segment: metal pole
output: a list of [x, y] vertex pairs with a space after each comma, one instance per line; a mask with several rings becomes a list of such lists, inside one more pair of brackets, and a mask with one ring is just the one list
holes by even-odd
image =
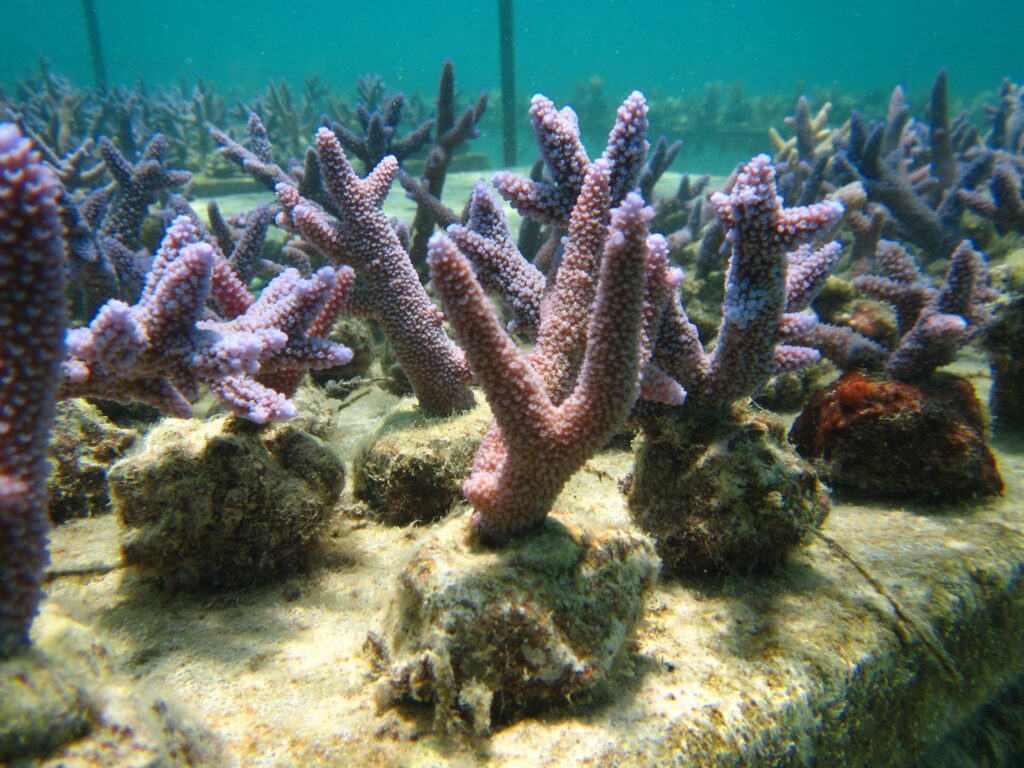
[[514, 42], [513, 0], [498, 0], [500, 55], [502, 102], [503, 161], [505, 166], [515, 166], [517, 161], [516, 142], [516, 124]]
[[99, 23], [96, 0], [83, 0], [83, 8], [95, 82], [98, 88], [105, 91], [107, 87], [107, 79], [100, 34]]

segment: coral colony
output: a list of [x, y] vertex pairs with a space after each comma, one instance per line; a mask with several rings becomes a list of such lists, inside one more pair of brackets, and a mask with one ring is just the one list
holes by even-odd
[[[444, 64], [435, 112], [369, 76], [360, 81], [356, 107], [335, 99], [315, 80], [296, 98], [284, 83], [230, 111], [209, 84], [153, 96], [118, 88], [82, 92], [44, 68], [0, 105], [0, 222], [0, 657], [24, 649], [41, 599], [47, 556], [47, 442], [58, 399], [146, 403], [169, 417], [188, 418], [205, 391], [224, 412], [220, 442], [252, 458], [245, 471], [260, 477], [287, 442], [319, 458], [329, 506], [341, 492], [344, 469], [301, 418], [286, 429], [272, 424], [296, 417], [305, 373], [346, 365], [354, 355], [337, 334], [343, 314], [367, 318], [382, 333], [423, 418], [453, 423], [485, 398], [493, 420], [461, 485], [472, 535], [456, 545], [466, 561], [555, 534], [547, 517], [570, 478], [618, 434], [636, 434], [634, 470], [621, 481], [635, 525], [628, 548], [638, 562], [634, 596], [649, 588], [660, 555], [665, 576], [777, 566], [829, 513], [829, 491], [818, 477], [870, 494], [903, 495], [883, 469], [856, 472], [902, 450], [920, 462], [904, 472], [919, 486], [932, 475], [951, 498], [999, 493], [1002, 487], [971, 383], [938, 371], [978, 338], [1001, 355], [993, 402], [1018, 402], [1020, 366], [1007, 363], [1020, 345], [1019, 304], [998, 297], [983, 248], [1005, 254], [1024, 230], [1021, 89], [1005, 82], [982, 133], [964, 116], [950, 117], [945, 72], [933, 84], [927, 121], [914, 120], [903, 89], [894, 90], [885, 121], [874, 123], [846, 104], [847, 121], [830, 128], [837, 107], [798, 100], [788, 139], [773, 129], [774, 156], [759, 153], [719, 184], [685, 175], [673, 195], [655, 189], [685, 145], [647, 138], [659, 106], [635, 91], [617, 107], [603, 152], [592, 160], [582, 140], [580, 115], [538, 94], [528, 108], [540, 158], [529, 175], [500, 170], [451, 209], [441, 201], [446, 175], [463, 161], [486, 118], [486, 93], [459, 112], [452, 63]], [[252, 211], [226, 217], [215, 202], [202, 217], [188, 200], [211, 169], [239, 184], [255, 182], [275, 197]], [[777, 415], [750, 404], [771, 383], [788, 378], [809, 391], [831, 363], [843, 377], [811, 396], [790, 437], [807, 460], [796, 454]], [[740, 141], [747, 128], [728, 127], [711, 91], [702, 106], [664, 103], [666, 124], [691, 129], [698, 144], [722, 132]], [[413, 224], [389, 219], [382, 207], [396, 177], [418, 206]], [[284, 538], [275, 504], [265, 504], [266, 523], [247, 527], [245, 562], [257, 562], [264, 529]], [[144, 498], [138, 473], [113, 472], [119, 498]], [[300, 487], [320, 477], [286, 467], [266, 487]], [[220, 573], [201, 578], [202, 566], [165, 583], [249, 583]], [[436, 667], [439, 708], [460, 705]], [[297, 552], [322, 528], [323, 514], [292, 539]], [[642, 612], [634, 604], [614, 629], [620, 642]], [[416, 668], [408, 667], [393, 686], [415, 697]], [[613, 563], [617, 544], [602, 539], [589, 556]], [[153, 478], [162, 476], [160, 450], [145, 451]], [[501, 201], [524, 220], [517, 241]], [[156, 543], [136, 531], [135, 558]], [[178, 444], [165, 423], [153, 431], [165, 445]], [[168, 543], [159, 556], [173, 569], [177, 543]], [[491, 689], [475, 717], [487, 724]], [[602, 115], [584, 113], [587, 137]]]

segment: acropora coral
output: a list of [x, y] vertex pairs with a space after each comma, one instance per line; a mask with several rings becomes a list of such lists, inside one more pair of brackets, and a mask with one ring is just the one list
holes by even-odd
[[0, 657], [8, 656], [28, 641], [28, 632], [42, 596], [41, 586], [44, 567], [48, 561], [46, 540], [49, 524], [46, 508], [47, 443], [55, 412], [60, 365], [64, 355], [64, 247], [61, 238], [59, 199], [62, 192], [55, 173], [41, 161], [40, 155], [14, 125], [0, 122], [0, 551]]

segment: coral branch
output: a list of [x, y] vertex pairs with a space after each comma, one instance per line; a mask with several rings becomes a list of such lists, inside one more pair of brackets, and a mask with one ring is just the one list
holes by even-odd
[[399, 168], [395, 157], [385, 157], [364, 179], [360, 179], [352, 168], [336, 135], [322, 127], [317, 134], [317, 149], [324, 183], [342, 218], [333, 217], [315, 203], [303, 197], [293, 186], [282, 184], [276, 188], [290, 226], [337, 264], [350, 264], [361, 278], [360, 301], [381, 324], [423, 408], [431, 412], [445, 414], [470, 407], [473, 397], [468, 387], [469, 369], [461, 352], [447, 337], [442, 326], [440, 314], [425, 292], [397, 235], [380, 207]]
[[46, 508], [47, 444], [54, 416], [60, 362], [64, 353], [64, 253], [59, 215], [60, 186], [56, 177], [13, 124], [0, 124], [0, 553], [0, 659], [28, 642], [28, 632], [42, 596], [41, 583], [47, 559], [46, 539], [49, 526]]
[[[548, 335], [547, 325], [566, 326], [572, 310], [590, 298], [581, 318], [590, 318], [585, 334], [573, 336], [580, 349], [550, 345], [524, 357], [502, 328], [469, 263], [449, 238], [439, 234], [431, 239], [428, 258], [434, 283], [490, 404], [496, 420], [478, 452], [472, 474], [463, 489], [474, 508], [473, 527], [485, 539], [502, 540], [543, 520], [563, 485], [624, 421], [637, 395], [640, 371], [645, 362], [641, 344], [646, 274], [665, 274], [665, 244], [645, 245], [647, 223], [654, 213], [633, 193], [612, 214], [610, 228], [602, 224], [603, 236], [595, 243], [584, 238], [577, 250], [595, 245], [603, 250], [596, 292], [583, 280], [563, 281], [559, 270], [558, 291], [575, 294], [545, 308], [541, 337]], [[573, 215], [576, 233], [586, 233], [605, 218], [608, 201], [608, 163], [592, 164], [581, 198], [593, 199], [598, 205], [577, 205]], [[583, 359], [576, 370], [549, 358]], [[597, 270], [597, 254], [588, 254], [587, 268]], [[586, 192], [588, 185], [598, 190], [591, 196]]]

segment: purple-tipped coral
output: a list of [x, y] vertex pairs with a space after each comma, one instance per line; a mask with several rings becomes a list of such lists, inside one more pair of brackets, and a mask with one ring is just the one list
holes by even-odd
[[[848, 373], [807, 400], [789, 435], [800, 454], [815, 460], [833, 487], [879, 496], [945, 501], [997, 494], [1004, 488], [994, 458], [986, 445], [984, 416], [970, 382], [935, 369], [954, 361], [959, 348], [990, 322], [987, 303], [991, 298], [984, 258], [963, 240], [953, 253], [944, 285], [938, 290], [924, 277], [913, 257], [898, 244], [882, 240], [874, 256], [885, 275], [858, 276], [854, 285], [866, 294], [895, 307], [898, 338], [891, 351], [877, 344], [886, 378], [869, 377], [857, 372]], [[846, 329], [820, 326], [838, 332], [845, 331], [853, 344], [864, 343], [864, 338]], [[832, 349], [821, 349], [840, 365]]]
[[64, 252], [59, 215], [60, 186], [56, 177], [13, 124], [0, 124], [0, 554], [0, 659], [28, 642], [28, 633], [42, 595], [41, 582], [47, 559], [46, 539], [49, 526], [46, 509], [47, 443], [54, 414], [61, 359], [64, 353]]
[[394, 157], [386, 157], [362, 180], [354, 172], [335, 134], [323, 127], [317, 133], [317, 150], [324, 185], [342, 218], [336, 218], [288, 184], [278, 184], [277, 195], [285, 210], [284, 221], [334, 262], [353, 266], [361, 279], [348, 309], [377, 319], [382, 326], [421, 405], [427, 411], [444, 415], [469, 407], [473, 401], [468, 385], [469, 369], [463, 355], [444, 332], [441, 315], [421, 285], [407, 253], [381, 207], [399, 167]]
[[675, 381], [687, 390], [686, 402], [667, 409], [645, 407], [640, 415], [644, 428], [633, 475], [628, 481], [630, 512], [640, 527], [655, 538], [666, 569], [671, 572], [748, 570], [778, 562], [823, 520], [828, 510], [827, 493], [810, 466], [800, 460], [786, 443], [782, 422], [769, 413], [752, 413], [740, 407], [740, 401], [755, 394], [776, 371], [794, 369], [818, 360], [819, 351], [800, 344], [818, 320], [807, 308], [838, 258], [839, 247], [834, 243], [813, 250], [810, 242], [836, 225], [844, 212], [841, 203], [826, 202], [798, 208], [783, 208], [775, 186], [775, 173], [769, 158], [761, 154], [743, 168], [729, 194], [717, 193], [711, 200], [732, 251], [727, 272], [723, 314], [715, 347], [707, 353], [675, 292], [667, 305], [646, 379]]
[[978, 215], [991, 220], [997, 231], [1001, 234], [1013, 232], [1024, 235], [1024, 182], [1010, 163], [1000, 163], [996, 168], [989, 183], [989, 197], [974, 191], [960, 190], [960, 198], [967, 207]]
[[[631, 195], [612, 213], [610, 227], [602, 223], [612, 200], [608, 162], [591, 164], [570, 219], [570, 238], [554, 290], [542, 315], [538, 345], [532, 355], [524, 356], [503, 330], [469, 263], [450, 239], [440, 234], [431, 239], [428, 258], [433, 282], [494, 413], [495, 421], [479, 450], [464, 491], [474, 508], [473, 528], [487, 540], [502, 540], [543, 520], [564, 483], [622, 424], [637, 397], [639, 375], [646, 358], [641, 341], [645, 297], [655, 306], [660, 299], [644, 292], [666, 293], [664, 282], [666, 251], [662, 238], [647, 240], [647, 223], [653, 214], [638, 195]], [[600, 277], [594, 289], [593, 281], [600, 263]]]
[[716, 193], [711, 199], [732, 249], [727, 273], [723, 315], [714, 349], [709, 353], [703, 349], [695, 326], [689, 321], [677, 298], [670, 306], [661, 327], [653, 362], [688, 390], [688, 409], [720, 411], [741, 397], [754, 394], [776, 372], [816, 361], [819, 355], [811, 349], [784, 343], [809, 331], [816, 321], [813, 316], [802, 314], [823, 284], [838, 255], [838, 247], [830, 244], [816, 251], [796, 250], [837, 225], [843, 214], [842, 204], [832, 201], [796, 208], [783, 208], [775, 189], [775, 174], [768, 155], [760, 155], [745, 166], [730, 194]]
[[[184, 215], [173, 222], [154, 260], [140, 299], [133, 307], [115, 299], [105, 304], [89, 326], [68, 333], [69, 356], [63, 367], [62, 397], [91, 396], [145, 401], [174, 416], [191, 416], [190, 402], [198, 397], [201, 382], [231, 411], [258, 423], [292, 417], [296, 411], [288, 398], [292, 391], [256, 380], [286, 374], [289, 382], [294, 381], [294, 372], [343, 364], [352, 356], [347, 348], [305, 335], [326, 307], [334, 307], [330, 297], [335, 290], [347, 291], [351, 286], [351, 270], [336, 277], [332, 268], [324, 268], [305, 281], [293, 269], [285, 272], [269, 284], [254, 303], [225, 263]], [[206, 302], [212, 295], [230, 320], [208, 319]]]
[[886, 360], [885, 373], [889, 378], [904, 380], [921, 379], [954, 360], [957, 352], [988, 320], [987, 302], [992, 298], [984, 257], [973, 249], [968, 241], [961, 242], [953, 252], [945, 283], [941, 289], [936, 289], [924, 278], [912, 256], [896, 243], [883, 240], [875, 256], [885, 276], [870, 275], [856, 278], [855, 287], [874, 298], [892, 304], [896, 310], [899, 341]]
[[100, 237], [112, 237], [128, 248], [133, 250], [138, 246], [141, 227], [150, 205], [156, 201], [156, 192], [181, 185], [190, 181], [191, 175], [188, 171], [166, 169], [163, 165], [168, 143], [164, 136], [157, 134], [148, 143], [136, 164], [132, 165], [108, 139], [101, 138], [100, 145], [105, 163], [114, 180], [109, 192], [110, 196], [108, 209], [99, 232]]
[[[541, 156], [552, 180], [536, 180], [505, 172], [495, 174], [493, 181], [500, 194], [523, 216], [558, 227], [567, 225], [591, 162], [581, 141], [578, 118], [570, 107], [557, 110], [550, 99], [540, 94], [533, 96], [530, 112]], [[617, 206], [639, 181], [648, 144], [646, 138], [648, 106], [644, 96], [635, 90], [618, 109], [615, 124], [602, 157], [609, 163], [611, 203]]]

